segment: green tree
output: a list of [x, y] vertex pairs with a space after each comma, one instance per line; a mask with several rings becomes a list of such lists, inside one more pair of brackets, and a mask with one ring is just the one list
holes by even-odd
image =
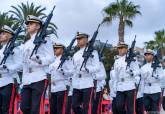
[[139, 11], [140, 7], [139, 5], [134, 5], [134, 3], [132, 2], [127, 1], [129, 0], [115, 0], [117, 1], [110, 4], [106, 7], [103, 10], [104, 14], [103, 23], [105, 23], [109, 24], [116, 19], [120, 19], [119, 20], [118, 30], [119, 42], [124, 42], [124, 38], [125, 26], [132, 27], [133, 27], [133, 21], [132, 21], [136, 16], [137, 15], [141, 15], [141, 12]]
[[[22, 3], [19, 5], [15, 6], [11, 6], [12, 8], [12, 10], [8, 11], [15, 16], [15, 19], [18, 23], [22, 21], [23, 20], [27, 21], [25, 20], [27, 20], [27, 16], [29, 15], [33, 15], [38, 17], [44, 20], [47, 16], [44, 12], [46, 9], [47, 8], [40, 6], [42, 5], [37, 6], [36, 7], [34, 3], [30, 3], [30, 5], [27, 1], [27, 3]], [[50, 22], [52, 23], [50, 23], [48, 28], [54, 30], [54, 33], [57, 37], [57, 31], [56, 33], [57, 27], [54, 23]]]
[[3, 13], [5, 12], [1, 13], [0, 11], [0, 28], [2, 28], [2, 26], [7, 25], [11, 27], [15, 22], [13, 16], [9, 16], [8, 13]]
[[149, 49], [157, 50], [159, 47], [161, 51], [161, 55], [164, 56], [165, 54], [165, 30], [164, 29], [162, 30], [156, 31], [155, 34], [154, 40], [151, 40], [147, 42], [145, 42], [146, 46], [146, 48], [151, 48]]
[[28, 1], [25, 5], [25, 3], [21, 3], [20, 5], [14, 6], [10, 6], [14, 9], [9, 11], [10, 12], [15, 15], [15, 19], [19, 21], [24, 20], [26, 21], [28, 15], [34, 15], [41, 18], [41, 19], [45, 18], [46, 15], [42, 12], [46, 10], [45, 6], [43, 9], [42, 6], [38, 5], [40, 6], [35, 6], [34, 3], [29, 4]]

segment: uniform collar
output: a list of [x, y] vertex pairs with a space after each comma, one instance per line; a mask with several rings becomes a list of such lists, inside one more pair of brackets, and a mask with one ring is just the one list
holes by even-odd
[[34, 40], [37, 33], [34, 33], [31, 37], [32, 40]]
[[61, 54], [60, 56], [56, 56], [56, 59], [60, 59], [62, 56]]
[[84, 48], [80, 48], [80, 50], [83, 50], [87, 47], [82, 47]]
[[147, 63], [149, 62], [145, 63], [150, 66], [152, 63], [152, 62]]
[[126, 58], [126, 55], [122, 56], [119, 56], [118, 54], [118, 58], [124, 58], [122, 59]]
[[147, 62], [147, 64], [152, 64], [152, 62]]

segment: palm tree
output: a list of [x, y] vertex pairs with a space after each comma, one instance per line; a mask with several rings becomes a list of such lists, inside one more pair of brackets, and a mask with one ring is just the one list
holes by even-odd
[[156, 42], [153, 40], [151, 40], [147, 42], [144, 42], [146, 49], [150, 49], [154, 50], [156, 47]]
[[25, 3], [21, 3], [20, 5], [14, 6], [10, 6], [14, 9], [9, 11], [9, 12], [15, 15], [17, 21], [18, 19], [18, 21], [25, 20], [26, 21], [27, 20], [27, 16], [30, 15], [34, 15], [41, 18], [41, 19], [45, 17], [46, 15], [42, 12], [46, 10], [45, 6], [43, 9], [41, 6], [35, 6], [34, 3], [32, 3], [29, 5], [28, 1], [25, 5]]
[[[38, 17], [42, 19], [45, 19], [47, 17], [45, 13], [43, 13], [46, 9], [46, 8], [39, 5], [40, 6], [35, 6], [35, 4], [33, 3], [29, 4], [28, 1], [25, 5], [25, 3], [21, 3], [20, 5], [14, 6], [10, 6], [14, 9], [9, 11], [9, 12], [13, 14], [15, 16], [15, 20], [18, 22], [22, 22], [20, 21], [24, 20], [26, 21], [27, 20], [27, 16], [29, 15], [33, 15]], [[57, 36], [57, 31], [56, 33], [57, 27], [54, 23], [51, 22], [49, 25], [49, 29], [52, 29], [53, 30], [55, 35]]]
[[3, 12], [2, 14], [0, 11], [0, 28], [2, 28], [2, 26], [7, 25], [11, 27], [12, 27], [12, 26], [15, 22], [13, 16], [9, 16], [8, 13]]
[[145, 42], [147, 48], [153, 49], [154, 50], [158, 50], [156, 49], [160, 48], [161, 54], [163, 57], [165, 54], [165, 30], [163, 29], [164, 30], [160, 30], [155, 32], [155, 36], [154, 40], [148, 41], [150, 42]]
[[107, 23], [108, 24], [112, 23], [113, 20], [118, 19], [119, 19], [118, 34], [119, 38], [119, 42], [124, 42], [124, 38], [125, 26], [126, 25], [129, 27], [133, 27], [133, 23], [132, 21], [136, 16], [137, 15], [141, 15], [141, 12], [139, 11], [140, 7], [139, 5], [134, 5], [134, 3], [132, 2], [127, 1], [129, 0], [116, 0], [116, 2], [112, 3], [103, 9], [104, 14], [103, 23]]

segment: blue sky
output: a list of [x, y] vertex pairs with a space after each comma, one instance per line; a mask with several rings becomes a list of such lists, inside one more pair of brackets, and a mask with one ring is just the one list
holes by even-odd
[[[95, 30], [97, 26], [101, 21], [103, 17], [103, 14], [102, 9], [110, 3], [116, 0], [28, 0], [29, 2], [33, 2], [37, 5], [42, 5], [42, 6], [47, 8], [46, 14], [47, 13], [48, 13], [55, 4], [56, 8], [54, 12], [54, 16], [52, 20], [58, 27], [58, 30], [59, 40], [64, 41], [64, 44], [68, 44], [70, 41], [75, 35], [77, 31], [84, 32], [88, 33], [88, 34], [92, 35]], [[129, 44], [131, 43], [136, 33], [137, 37], [137, 46], [142, 47], [144, 46], [144, 42], [147, 41], [152, 40], [154, 37], [154, 32], [161, 29], [165, 28], [165, 17], [164, 13], [165, 9], [164, 4], [165, 6], [165, 0], [130, 0], [132, 1], [136, 4], [140, 5], [141, 7], [140, 11], [142, 12], [142, 16], [137, 16], [134, 20], [134, 24], [133, 28], [126, 28], [125, 35], [125, 41]], [[118, 40], [118, 36], [117, 32], [118, 28], [118, 20], [114, 21], [110, 26], [105, 25], [100, 28], [99, 34], [97, 38], [105, 42], [108, 38], [110, 44], [116, 45]], [[27, 0], [5, 0], [1, 1], [0, 10], [2, 12], [7, 11], [11, 9], [10, 5], [16, 5], [21, 3], [22, 2], [27, 2]]]

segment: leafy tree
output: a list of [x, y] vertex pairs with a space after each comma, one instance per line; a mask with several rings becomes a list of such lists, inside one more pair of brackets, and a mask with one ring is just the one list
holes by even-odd
[[138, 5], [134, 5], [134, 3], [132, 2], [127, 1], [129, 0], [115, 0], [117, 1], [110, 4], [106, 7], [103, 10], [104, 14], [103, 23], [107, 23], [108, 24], [112, 23], [115, 19], [119, 19], [118, 31], [119, 41], [120, 42], [124, 42], [124, 38], [125, 26], [132, 27], [133, 27], [133, 21], [132, 21], [136, 16], [141, 14], [140, 10], [139, 12], [140, 6]]

